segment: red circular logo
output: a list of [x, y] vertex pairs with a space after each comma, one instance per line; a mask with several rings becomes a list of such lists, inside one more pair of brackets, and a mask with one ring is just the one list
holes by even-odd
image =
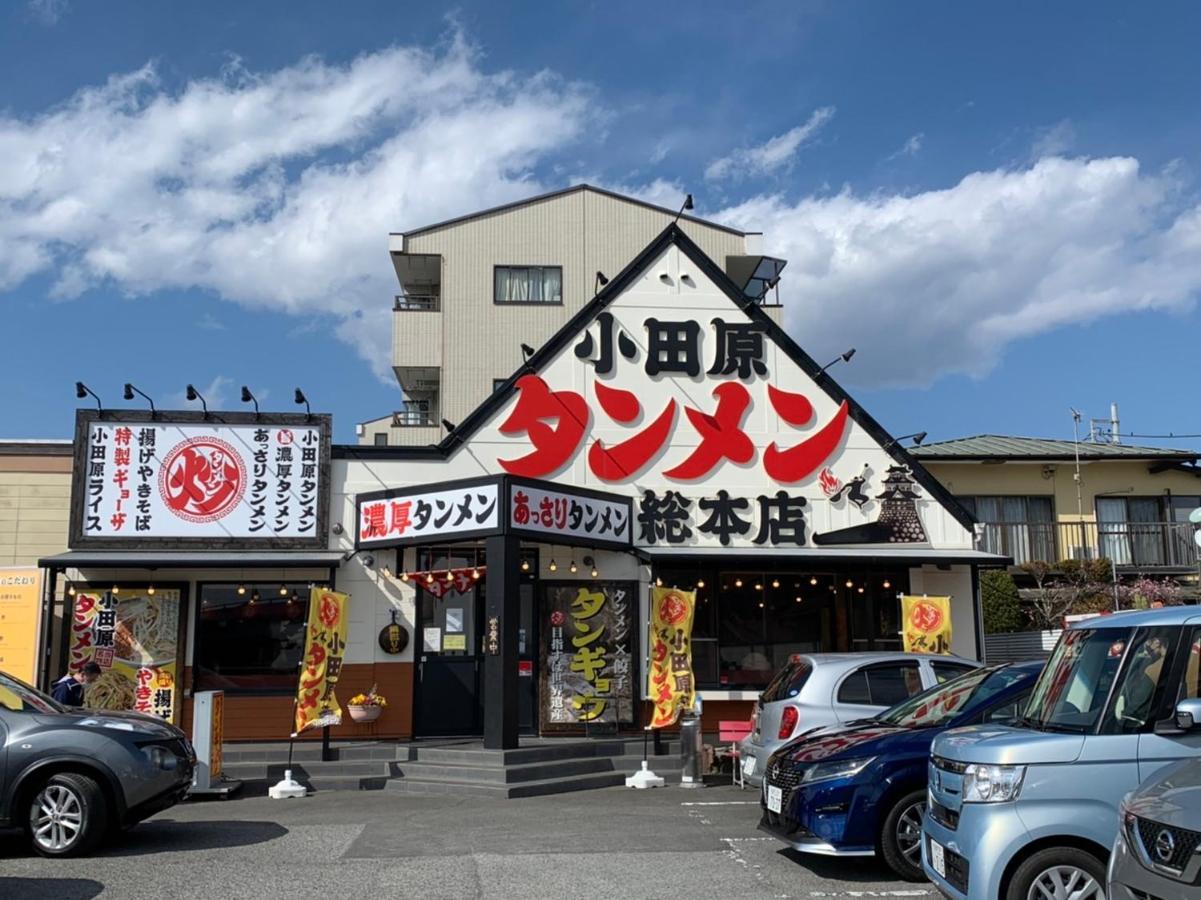
[[282, 445], [289, 445], [293, 443], [294, 439], [293, 433], [290, 429], [284, 428], [277, 431], [277, 442]]
[[933, 604], [919, 601], [912, 609], [910, 620], [913, 627], [922, 633], [931, 634], [939, 631], [943, 623], [943, 614], [939, 607]]
[[684, 598], [675, 593], [669, 593], [662, 598], [660, 605], [660, 618], [665, 622], [672, 625], [678, 624], [684, 620], [688, 614], [688, 606]]
[[564, 612], [560, 610], [555, 610], [551, 613], [550, 620], [552, 626], [559, 627], [563, 626], [566, 621], [566, 616]]
[[232, 445], [214, 437], [193, 437], [175, 446], [166, 457], [159, 473], [159, 490], [165, 504], [179, 518], [196, 523], [215, 522], [230, 513], [242, 498], [246, 486], [247, 474], [244, 462]]

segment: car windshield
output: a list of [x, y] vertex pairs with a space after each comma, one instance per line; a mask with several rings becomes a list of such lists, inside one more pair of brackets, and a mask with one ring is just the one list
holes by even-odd
[[0, 672], [0, 708], [15, 711], [31, 711], [43, 713], [61, 713], [69, 711], [49, 696], [10, 676]]
[[1095, 726], [1101, 714], [1124, 653], [1132, 635], [1131, 629], [1117, 628], [1070, 629], [1063, 633], [1033, 690], [1030, 701], [1020, 722], [1024, 726], [1041, 730], [1085, 733]]
[[1022, 679], [1022, 673], [1010, 666], [977, 669], [909, 699], [880, 714], [877, 719], [892, 725], [911, 728], [934, 727], [944, 725], [971, 707], [979, 704]]

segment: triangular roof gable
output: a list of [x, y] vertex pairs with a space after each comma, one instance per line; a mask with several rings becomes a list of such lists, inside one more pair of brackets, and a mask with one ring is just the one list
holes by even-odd
[[524, 375], [542, 373], [589, 328], [599, 314], [625, 294], [669, 248], [676, 247], [742, 314], [763, 329], [765, 340], [770, 341], [836, 405], [846, 402], [849, 419], [863, 430], [894, 463], [910, 468], [914, 481], [961, 526], [971, 532], [975, 521], [956, 499], [872, 417], [781, 328], [757, 304], [745, 297], [727, 275], [674, 223], [666, 228], [589, 302], [574, 315], [512, 375], [437, 445], [422, 447], [358, 447], [346, 456], [379, 459], [449, 459], [500, 414], [517, 395], [517, 381]]

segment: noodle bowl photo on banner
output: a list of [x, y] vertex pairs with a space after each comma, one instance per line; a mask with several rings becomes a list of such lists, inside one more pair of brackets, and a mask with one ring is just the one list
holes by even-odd
[[179, 589], [123, 589], [119, 593], [82, 590], [75, 595], [68, 638], [69, 669], [75, 673], [88, 661], [96, 662], [102, 671], [98, 679], [85, 688], [84, 707], [106, 710], [136, 710], [174, 722], [178, 715], [179, 640], [181, 593]]

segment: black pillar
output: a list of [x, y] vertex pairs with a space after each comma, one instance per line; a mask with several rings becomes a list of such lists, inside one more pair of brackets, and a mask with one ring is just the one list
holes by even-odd
[[520, 612], [520, 540], [511, 534], [486, 538], [486, 575], [485, 620], [483, 630], [485, 659], [483, 677], [484, 705], [484, 748], [489, 749], [513, 749], [518, 747], [518, 636]]

